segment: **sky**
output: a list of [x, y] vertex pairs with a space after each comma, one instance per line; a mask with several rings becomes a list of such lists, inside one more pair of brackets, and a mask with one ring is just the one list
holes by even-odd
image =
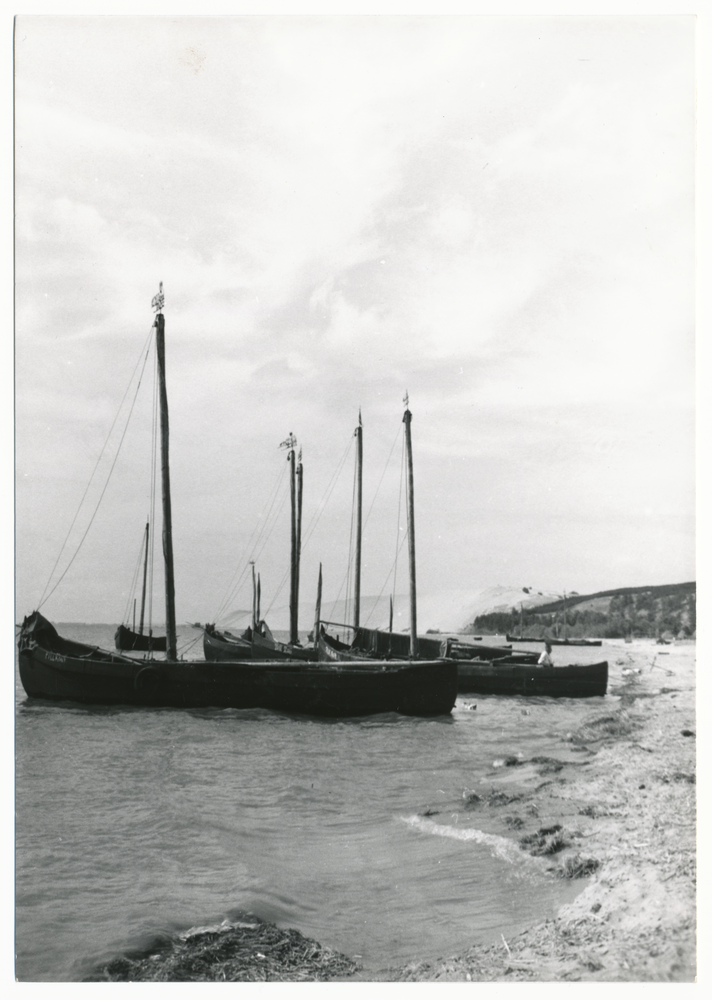
[[[343, 596], [350, 546], [355, 427], [361, 410], [364, 439], [363, 594], [388, 593], [398, 552], [396, 591], [408, 589], [400, 458], [404, 394], [412, 411], [418, 592], [425, 599], [501, 586], [582, 592], [695, 580], [695, 76], [692, 16], [570, 17], [19, 17], [15, 37], [15, 241], [16, 597], [18, 618], [34, 609], [64, 570], [91, 517], [111, 460], [101, 451], [151, 331], [153, 297], [164, 282], [177, 620], [205, 621], [250, 603], [248, 559], [256, 553], [265, 607], [279, 619], [288, 600], [289, 523], [286, 454], [278, 446], [292, 431], [303, 450], [305, 540], [300, 595], [312, 603], [322, 562], [325, 601]], [[118, 458], [82, 547], [41, 610], [54, 621], [118, 621], [126, 609], [150, 503], [150, 363]], [[164, 620], [157, 549], [154, 619]], [[82, 513], [72, 521], [98, 461]]]

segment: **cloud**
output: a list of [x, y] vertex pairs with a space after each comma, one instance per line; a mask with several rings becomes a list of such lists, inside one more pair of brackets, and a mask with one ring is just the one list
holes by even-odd
[[[259, 515], [280, 457], [276, 446], [292, 428], [305, 448], [309, 502], [318, 504], [363, 407], [370, 478], [378, 478], [400, 425], [402, 393], [411, 393], [422, 533], [419, 552], [428, 586], [484, 586], [547, 561], [579, 589], [667, 580], [692, 560], [693, 198], [694, 117], [691, 20], [676, 18], [233, 18], [121, 19], [24, 17], [17, 46], [17, 314], [18, 469], [33, 475], [17, 496], [25, 506], [18, 541], [23, 595], [44, 559], [32, 540], [31, 521], [41, 522], [47, 552], [56, 549], [73, 514], [68, 487], [56, 505], [36, 499], [45, 477], [81, 478], [100, 445], [151, 325], [150, 299], [163, 279], [167, 298], [168, 370], [182, 600], [210, 609], [225, 574], [228, 578]], [[112, 541], [144, 517], [144, 495], [128, 467], [94, 552], [112, 552], [117, 582], [132, 572]], [[348, 539], [350, 489], [346, 483], [313, 543], [344, 562]], [[376, 588], [389, 568], [391, 515], [386, 506], [374, 519], [370, 571]], [[91, 588], [88, 569], [76, 577], [65, 607], [81, 606]], [[276, 551], [265, 568], [270, 579], [281, 578], [285, 553]], [[653, 520], [639, 515], [645, 490], [657, 494]], [[24, 575], [24, 550], [33, 551], [32, 573]], [[651, 551], [661, 579], [647, 577]], [[667, 524], [672, 554], [661, 557]]]

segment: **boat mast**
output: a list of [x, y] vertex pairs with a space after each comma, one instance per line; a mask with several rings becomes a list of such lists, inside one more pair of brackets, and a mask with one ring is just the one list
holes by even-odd
[[295, 454], [296, 439], [290, 431], [287, 438], [280, 444], [280, 448], [288, 449], [288, 462], [290, 466], [291, 531], [290, 580], [290, 643], [294, 644], [298, 642], [297, 600], [298, 580], [297, 559], [297, 508]]
[[258, 626], [261, 619], [260, 616], [261, 612], [260, 608], [261, 598], [261, 588], [260, 573], [257, 576], [257, 605], [256, 618]]
[[163, 543], [165, 571], [166, 627], [167, 638], [166, 649], [166, 659], [174, 662], [177, 658], [174, 569], [173, 560], [169, 457], [169, 429], [165, 361], [165, 323], [162, 311], [164, 304], [163, 283], [159, 283], [159, 293], [152, 299], [152, 305], [156, 312], [154, 324], [156, 331], [156, 343], [159, 389], [163, 521]]
[[254, 561], [250, 561], [252, 572], [252, 587], [253, 591], [252, 604], [252, 626], [253, 633], [256, 629], [256, 616], [257, 612], [256, 607], [257, 600], [256, 591], [256, 587], [255, 566]]
[[363, 438], [361, 414], [360, 408], [358, 425], [354, 433], [357, 439], [356, 458], [356, 539], [354, 589], [354, 629], [358, 629], [360, 622], [361, 563], [362, 539], [362, 475], [363, 453]]
[[139, 630], [139, 634], [143, 636], [146, 593], [149, 544], [149, 521], [147, 521], [145, 532], [145, 552], [141, 606]]
[[300, 446], [296, 470], [297, 490], [296, 535], [295, 552], [296, 556], [294, 574], [295, 585], [294, 606], [294, 643], [298, 643], [298, 620], [301, 550], [302, 522], [303, 478], [302, 451]]
[[404, 400], [406, 408], [404, 415], [407, 470], [408, 543], [409, 553], [410, 593], [410, 655], [412, 659], [417, 659], [418, 645], [416, 603], [415, 543], [414, 520], [414, 500], [413, 467], [411, 432], [412, 415], [408, 407], [409, 401], [407, 391]]

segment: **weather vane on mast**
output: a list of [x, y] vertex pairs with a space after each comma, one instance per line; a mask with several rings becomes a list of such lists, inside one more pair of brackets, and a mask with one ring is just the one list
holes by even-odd
[[163, 311], [165, 299], [163, 289], [163, 283], [162, 280], [159, 284], [159, 293], [153, 297], [151, 305], [155, 312], [159, 313]]
[[280, 443], [279, 448], [282, 449], [290, 449], [296, 448], [297, 440], [290, 430], [288, 437], [284, 441]]
[[407, 409], [409, 405], [409, 400], [408, 391], [406, 390], [403, 400], [404, 405]]

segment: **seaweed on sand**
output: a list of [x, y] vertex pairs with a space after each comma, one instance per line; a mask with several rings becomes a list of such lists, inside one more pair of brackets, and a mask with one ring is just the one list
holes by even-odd
[[537, 856], [557, 853], [568, 846], [563, 829], [558, 823], [550, 827], [542, 827], [534, 833], [522, 837], [519, 842], [521, 847], [533, 855]]
[[595, 872], [600, 867], [600, 863], [597, 859], [584, 857], [580, 853], [573, 856], [566, 858], [562, 866], [557, 869], [557, 873], [561, 878], [576, 879], [586, 877]]
[[176, 939], [158, 938], [149, 949], [118, 958], [97, 969], [84, 982], [184, 982], [323, 981], [352, 975], [361, 967], [348, 957], [323, 946], [293, 929], [283, 930], [270, 923], [251, 918], [252, 923], [243, 922], [183, 935]]

